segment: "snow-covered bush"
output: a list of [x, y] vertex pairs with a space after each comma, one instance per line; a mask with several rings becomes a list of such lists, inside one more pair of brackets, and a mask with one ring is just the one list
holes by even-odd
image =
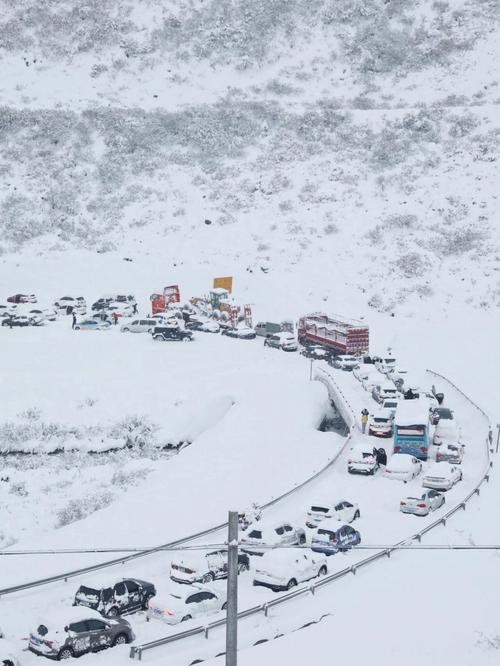
[[128, 416], [113, 426], [110, 432], [110, 436], [114, 439], [124, 439], [127, 446], [131, 448], [145, 446], [154, 442], [154, 435], [158, 430], [158, 426], [150, 421], [147, 416]]
[[399, 257], [395, 263], [397, 269], [400, 274], [407, 278], [422, 277], [430, 268], [430, 263], [421, 253], [415, 252], [409, 252]]
[[109, 505], [114, 500], [114, 495], [108, 491], [103, 491], [77, 499], [70, 500], [67, 505], [57, 512], [57, 522], [56, 527], [61, 527], [83, 519], [89, 515]]

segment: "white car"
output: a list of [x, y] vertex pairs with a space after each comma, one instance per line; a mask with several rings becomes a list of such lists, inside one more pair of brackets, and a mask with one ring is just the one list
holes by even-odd
[[241, 550], [246, 553], [252, 555], [261, 555], [267, 550], [261, 546], [263, 545], [270, 547], [288, 545], [303, 545], [306, 541], [305, 529], [293, 527], [291, 523], [286, 522], [282, 522], [270, 527], [260, 527], [250, 529], [241, 540], [242, 547]]
[[388, 369], [386, 373], [387, 378], [394, 382], [394, 384], [400, 388], [405, 384], [405, 380], [409, 377], [409, 373], [407, 369], [396, 366]]
[[148, 618], [159, 620], [168, 624], [176, 624], [201, 616], [225, 610], [227, 606], [227, 596], [223, 589], [215, 591], [210, 588], [193, 584], [186, 587], [181, 585], [166, 594], [157, 594], [153, 599], [149, 600], [146, 613]]
[[382, 404], [384, 400], [389, 398], [393, 399], [397, 399], [399, 397], [399, 393], [396, 387], [392, 382], [387, 381], [385, 382], [376, 384], [372, 390], [372, 396], [374, 400]]
[[120, 327], [120, 331], [123, 332], [141, 333], [143, 332], [152, 333], [154, 328], [154, 327], [158, 325], [158, 319], [136, 319], [130, 322], [126, 322]]
[[460, 429], [455, 420], [450, 420], [440, 420], [436, 425], [432, 441], [435, 446], [440, 446], [444, 444], [455, 444], [460, 441], [461, 434]]
[[397, 410], [398, 404], [398, 399], [392, 398], [388, 398], [383, 401], [381, 408], [383, 411], [389, 414], [393, 417], [395, 416]]
[[446, 444], [442, 444], [436, 454], [436, 462], [448, 462], [454, 464], [461, 464], [463, 460], [464, 450], [464, 445], [459, 443], [448, 443]]
[[392, 357], [385, 357], [379, 359], [375, 361], [375, 366], [380, 373], [386, 374], [396, 367], [396, 359]]
[[374, 370], [374, 365], [370, 363], [359, 363], [353, 370], [353, 376], [359, 381], [361, 381], [370, 374], [372, 374]]
[[61, 314], [72, 314], [73, 312], [78, 315], [85, 315], [87, 311], [86, 302], [83, 297], [78, 297], [64, 296], [54, 302], [54, 307], [56, 311]]
[[348, 472], [353, 473], [368, 474], [373, 475], [379, 466], [373, 447], [368, 445], [360, 444], [356, 445], [350, 450], [348, 458]]
[[371, 392], [375, 386], [380, 385], [380, 373], [374, 368], [372, 371], [366, 374], [362, 377], [361, 382], [363, 387], [367, 392]]
[[387, 478], [394, 480], [400, 480], [406, 482], [415, 478], [422, 470], [422, 462], [410, 454], [398, 453], [394, 453], [386, 465], [386, 468], [384, 474]]
[[400, 511], [404, 513], [409, 513], [421, 516], [425, 516], [444, 505], [445, 501], [445, 498], [443, 494], [435, 490], [428, 490], [419, 497], [407, 497], [400, 501]]
[[440, 463], [435, 463], [428, 468], [423, 477], [422, 484], [423, 487], [439, 490], [448, 490], [452, 488], [454, 484], [461, 480], [463, 476], [462, 472], [458, 466], [445, 462], [438, 462]]
[[3, 666], [20, 666], [20, 662], [17, 649], [14, 645], [2, 637], [0, 632], [0, 664]]
[[267, 346], [272, 347], [286, 351], [298, 351], [298, 344], [296, 339], [292, 333], [286, 332], [281, 332], [268, 336], [264, 341], [264, 345]]
[[393, 416], [386, 410], [380, 410], [374, 414], [370, 415], [368, 429], [369, 435], [381, 437], [391, 437], [393, 433]]
[[280, 549], [266, 552], [260, 560], [255, 571], [253, 585], [267, 587], [275, 591], [289, 590], [300, 583], [322, 575], [326, 575], [328, 570], [326, 556], [320, 553], [314, 553], [310, 550], [290, 549]]
[[344, 370], [352, 370], [359, 364], [359, 360], [355, 357], [351, 355], [339, 355], [334, 358], [333, 363], [333, 367]]
[[360, 513], [358, 505], [345, 500], [333, 502], [322, 502], [312, 505], [307, 513], [305, 522], [307, 527], [316, 529], [319, 524], [325, 519], [336, 519], [340, 521], [351, 523], [356, 519], [360, 517]]
[[120, 317], [132, 317], [134, 313], [134, 309], [132, 305], [125, 303], [114, 301], [108, 304], [108, 306], [106, 310], [108, 315], [112, 318], [115, 313]]
[[26, 315], [29, 319], [30, 325], [34, 326], [38, 326], [42, 325], [46, 322], [47, 318], [41, 310], [30, 310]]

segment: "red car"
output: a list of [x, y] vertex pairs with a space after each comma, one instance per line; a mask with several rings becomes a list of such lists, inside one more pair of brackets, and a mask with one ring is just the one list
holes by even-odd
[[33, 294], [28, 295], [24, 294], [17, 294], [7, 298], [7, 302], [14, 303], [36, 303], [37, 299], [35, 295]]

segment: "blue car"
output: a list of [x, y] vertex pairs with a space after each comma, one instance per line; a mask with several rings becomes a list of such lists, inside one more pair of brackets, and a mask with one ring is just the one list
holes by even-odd
[[340, 551], [345, 551], [361, 543], [361, 534], [350, 525], [346, 524], [342, 524], [334, 520], [325, 520], [320, 525], [312, 539], [312, 550], [315, 552], [320, 552], [326, 555], [333, 555]]
[[105, 330], [110, 328], [110, 324], [105, 321], [93, 319], [78, 321], [75, 325], [75, 330]]

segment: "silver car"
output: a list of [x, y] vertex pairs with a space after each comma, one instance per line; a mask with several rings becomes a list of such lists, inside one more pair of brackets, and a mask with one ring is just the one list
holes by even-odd
[[404, 513], [409, 513], [421, 516], [425, 516], [444, 505], [445, 501], [445, 498], [443, 494], [435, 490], [429, 490], [423, 494], [420, 498], [416, 497], [407, 497], [400, 501], [400, 511]]
[[288, 546], [305, 544], [306, 540], [305, 530], [301, 528], [296, 528], [287, 522], [282, 522], [270, 527], [261, 527], [250, 529], [241, 540], [242, 547], [242, 551], [250, 555], [263, 555], [269, 546]]

